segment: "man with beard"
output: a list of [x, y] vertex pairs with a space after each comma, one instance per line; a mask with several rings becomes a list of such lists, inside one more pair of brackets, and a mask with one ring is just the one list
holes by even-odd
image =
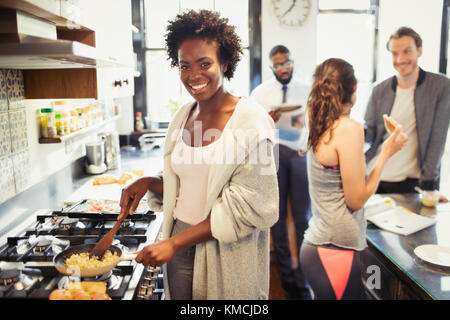
[[[407, 27], [400, 27], [390, 38], [387, 43], [387, 49], [391, 52], [393, 60], [393, 66], [397, 74], [374, 87], [365, 115], [365, 140], [371, 145], [365, 154], [369, 172], [375, 163], [381, 151], [383, 143], [389, 135], [384, 126], [383, 114], [389, 115], [399, 123], [409, 138], [405, 147], [391, 158], [382, 173], [377, 193], [414, 193], [415, 186], [419, 186], [425, 190], [432, 190], [439, 189], [441, 159], [444, 151], [450, 116], [450, 81], [446, 76], [425, 71], [418, 66], [418, 60], [422, 53], [422, 39], [415, 31]], [[441, 197], [441, 201], [446, 201], [446, 197]]]
[[[288, 197], [290, 200], [291, 210], [296, 232], [296, 239], [297, 251], [301, 246], [310, 214], [310, 200], [309, 195], [305, 153], [308, 136], [304, 120], [305, 112], [311, 85], [292, 75], [294, 62], [290, 58], [290, 52], [285, 46], [279, 45], [270, 50], [271, 68], [275, 77], [256, 87], [249, 97], [265, 108], [276, 124], [278, 135], [278, 143], [275, 148], [275, 154], [278, 167], [279, 201], [279, 221], [270, 229], [274, 248], [274, 256], [281, 272], [282, 285], [289, 299], [312, 299], [304, 277], [297, 255], [297, 261], [294, 262], [291, 256], [287, 226], [287, 211]], [[289, 105], [302, 105], [299, 109], [289, 111], [281, 109]]]

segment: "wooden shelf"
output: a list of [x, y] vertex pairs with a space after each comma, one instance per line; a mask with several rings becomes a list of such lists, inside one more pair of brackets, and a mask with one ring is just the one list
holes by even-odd
[[39, 143], [42, 144], [46, 144], [61, 143], [76, 137], [81, 136], [96, 130], [100, 128], [106, 124], [114, 121], [120, 118], [120, 114], [109, 119], [103, 121], [99, 123], [88, 127], [77, 131], [68, 135], [49, 138], [41, 137], [39, 139]]

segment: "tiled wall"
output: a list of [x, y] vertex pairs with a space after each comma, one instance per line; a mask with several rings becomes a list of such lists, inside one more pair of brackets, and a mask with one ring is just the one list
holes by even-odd
[[27, 126], [26, 113], [24, 101], [24, 88], [22, 70], [0, 69], [0, 203], [8, 199], [24, 190], [28, 187], [27, 172], [29, 168], [29, 153], [27, 133]]

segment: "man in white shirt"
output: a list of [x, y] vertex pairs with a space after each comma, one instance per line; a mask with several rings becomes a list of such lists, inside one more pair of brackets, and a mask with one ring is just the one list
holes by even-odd
[[[293, 75], [293, 62], [290, 58], [290, 51], [284, 46], [279, 45], [274, 47], [269, 54], [272, 64], [271, 68], [274, 74], [273, 78], [259, 85], [252, 92], [249, 97], [266, 109], [276, 124], [278, 135], [278, 144], [275, 151], [278, 163], [279, 205], [279, 220], [271, 229], [275, 257], [281, 271], [282, 285], [289, 299], [311, 299], [299, 261], [296, 269], [293, 269], [286, 221], [287, 217], [287, 207], [288, 195], [290, 200], [292, 215], [296, 231], [296, 238], [297, 248], [301, 247], [305, 230], [307, 229], [310, 212], [310, 201], [308, 187], [306, 160], [305, 154], [308, 136], [305, 124], [305, 112], [310, 89], [310, 84], [301, 80]], [[302, 105], [298, 109], [290, 111], [283, 111], [283, 106]]]
[[[422, 39], [413, 29], [406, 27], [400, 27], [390, 38], [387, 44], [387, 48], [392, 54], [394, 68], [397, 72], [397, 75], [383, 81], [374, 88], [365, 114], [365, 140], [371, 145], [366, 154], [367, 167], [369, 172], [374, 165], [380, 153], [383, 143], [389, 135], [384, 127], [383, 114], [388, 114], [402, 126], [402, 131], [408, 135], [408, 142], [406, 146], [392, 157], [386, 165], [381, 175], [381, 179], [377, 193], [414, 193], [415, 186], [419, 186], [425, 190], [439, 189], [441, 158], [443, 154], [449, 123], [450, 101], [450, 80], [444, 75], [424, 71], [418, 65], [418, 60], [422, 54]], [[447, 199], [442, 197], [443, 202]]]

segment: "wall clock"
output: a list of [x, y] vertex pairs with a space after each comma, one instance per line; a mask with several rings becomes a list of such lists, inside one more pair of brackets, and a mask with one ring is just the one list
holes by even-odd
[[297, 27], [303, 25], [309, 16], [311, 8], [311, 0], [272, 0], [272, 5], [275, 15], [278, 19], [279, 23], [284, 26], [293, 27]]

